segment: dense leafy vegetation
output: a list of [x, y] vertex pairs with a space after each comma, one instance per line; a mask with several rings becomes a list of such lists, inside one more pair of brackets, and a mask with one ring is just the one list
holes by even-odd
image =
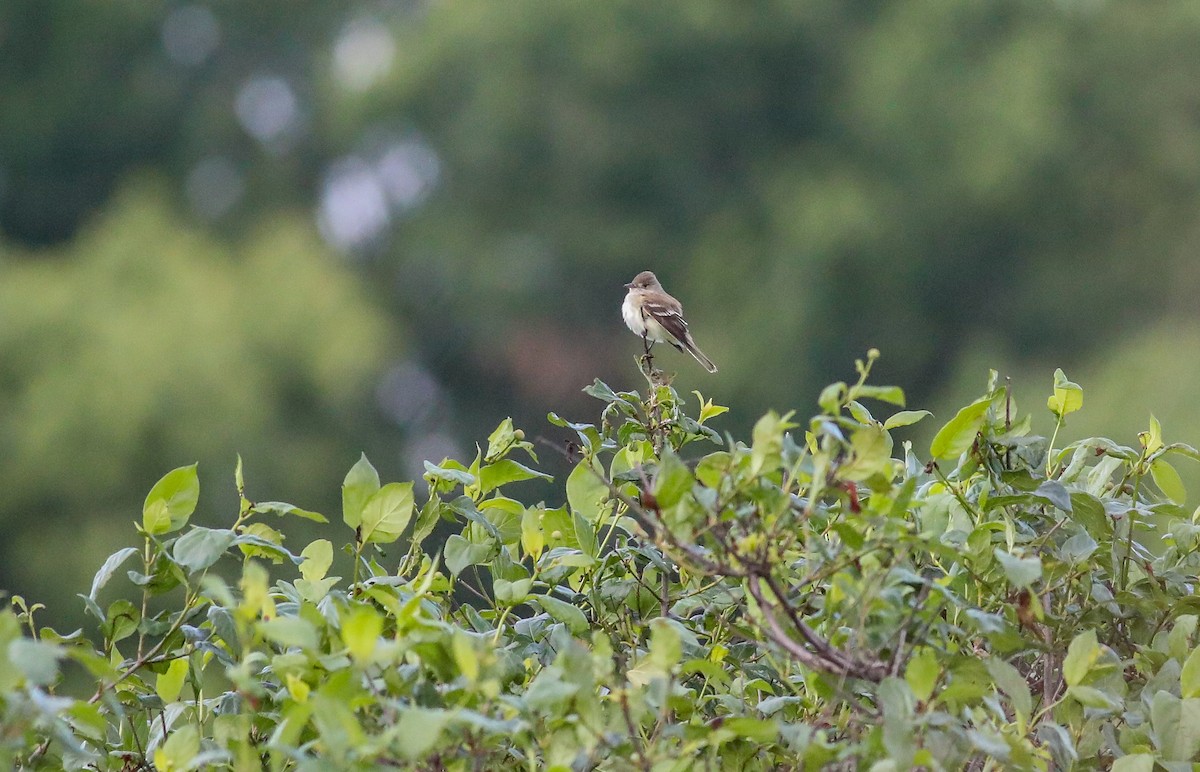
[[[941, 427], [926, 454], [892, 436], [929, 414], [905, 409], [901, 390], [869, 383], [873, 351], [852, 381], [826, 387], [811, 421], [770, 413], [758, 420], [749, 443], [721, 435], [710, 426], [726, 408], [678, 394], [661, 372], [648, 367], [645, 393], [615, 392], [599, 381], [586, 391], [604, 404], [598, 421], [580, 424], [549, 415], [563, 436], [538, 448], [506, 419], [469, 463], [426, 464], [427, 498], [410, 482], [383, 482], [364, 456], [344, 478], [341, 519], [353, 535], [341, 556], [334, 554], [340, 526], [298, 550], [284, 539], [291, 518], [326, 519], [285, 503], [247, 501], [238, 464], [239, 507], [227, 529], [188, 525], [200, 495], [195, 466], [168, 472], [146, 497], [138, 545], [119, 550], [103, 563], [83, 600], [95, 624], [66, 636], [38, 624], [38, 608], [17, 597], [0, 616], [0, 754], [27, 768], [159, 769], [477, 768], [634, 769], [858, 768], [1189, 769], [1200, 752], [1200, 604], [1194, 595], [1200, 533], [1173, 461], [1200, 456], [1191, 446], [1166, 442], [1154, 419], [1135, 448], [1097, 437], [1065, 446], [1033, 435], [1009, 388], [992, 376], [987, 391]], [[564, 452], [576, 465], [549, 503], [521, 500], [522, 483], [539, 477], [536, 452]], [[1060, 427], [1083, 403], [1083, 390], [1058, 371], [1047, 405]]]

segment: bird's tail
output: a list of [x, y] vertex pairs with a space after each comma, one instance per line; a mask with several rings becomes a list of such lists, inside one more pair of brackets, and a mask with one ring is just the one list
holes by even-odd
[[716, 365], [699, 349], [688, 334], [687, 340], [683, 341], [685, 350], [689, 353], [710, 373], [716, 373], [718, 369]]

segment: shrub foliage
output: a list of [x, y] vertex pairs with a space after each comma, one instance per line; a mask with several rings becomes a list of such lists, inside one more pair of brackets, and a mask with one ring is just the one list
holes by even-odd
[[[604, 404], [596, 423], [574, 423], [550, 414], [560, 438], [537, 447], [506, 419], [470, 462], [426, 463], [427, 497], [410, 482], [384, 484], [364, 456], [344, 478], [340, 532], [353, 534], [342, 555], [324, 538], [295, 551], [284, 538], [290, 518], [326, 519], [288, 504], [245, 499], [227, 529], [188, 525], [200, 494], [194, 465], [164, 475], [146, 498], [138, 541], [105, 560], [83, 600], [96, 625], [65, 636], [37, 623], [37, 608], [16, 597], [0, 616], [0, 756], [24, 768], [114, 769], [634, 768], [833, 768], [1190, 769], [1200, 750], [1200, 602], [1194, 593], [1200, 531], [1172, 461], [1200, 457], [1190, 446], [1166, 443], [1155, 420], [1133, 448], [1099, 437], [1056, 447], [1057, 430], [1082, 404], [1082, 390], [1059, 371], [1047, 406], [1056, 419], [1055, 438], [1037, 437], [993, 372], [988, 391], [942, 426], [924, 455], [891, 434], [929, 415], [905, 409], [900, 389], [869, 384], [872, 351], [853, 382], [826, 387], [811, 421], [770, 413], [756, 422], [749, 443], [718, 434], [709, 424], [726, 410], [697, 394], [686, 399], [649, 366], [645, 392], [616, 392], [598, 381], [586, 390]], [[563, 452], [575, 466], [547, 503], [519, 498], [540, 477], [536, 452]]]

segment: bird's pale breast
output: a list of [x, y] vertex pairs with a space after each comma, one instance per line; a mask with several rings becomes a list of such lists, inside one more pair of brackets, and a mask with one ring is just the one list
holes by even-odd
[[622, 317], [628, 328], [638, 336], [643, 336], [646, 331], [646, 325], [639, 308], [634, 305], [632, 293], [628, 293], [622, 305]]

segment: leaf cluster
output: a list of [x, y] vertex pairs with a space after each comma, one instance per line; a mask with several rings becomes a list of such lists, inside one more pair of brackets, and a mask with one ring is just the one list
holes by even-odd
[[[595, 424], [548, 417], [570, 440], [548, 444], [572, 460], [572, 470], [549, 502], [520, 497], [542, 473], [534, 445], [506, 419], [469, 461], [427, 462], [422, 495], [413, 482], [384, 482], [364, 455], [344, 477], [341, 520], [351, 538], [340, 556], [326, 538], [292, 551], [285, 532], [292, 518], [327, 519], [292, 505], [246, 499], [240, 461], [234, 475], [240, 502], [230, 528], [191, 526], [200, 491], [194, 464], [165, 474], [146, 497], [137, 545], [118, 550], [103, 563], [83, 601], [95, 624], [66, 636], [36, 623], [38, 608], [17, 597], [0, 618], [0, 755], [30, 769], [443, 769], [542, 767], [551, 769], [838, 768], [1185, 769], [1200, 757], [1200, 606], [1193, 589], [1200, 562], [1200, 528], [1173, 462], [1200, 457], [1191, 446], [1166, 442], [1155, 420], [1134, 447], [1095, 437], [1062, 447], [1037, 435], [993, 372], [986, 391], [940, 428], [925, 455], [892, 436], [930, 414], [906, 409], [902, 390], [869, 383], [873, 350], [850, 381], [825, 388], [812, 419], [768, 412], [744, 442], [710, 427], [726, 409], [699, 395], [686, 399], [650, 368], [645, 393], [615, 390], [598, 381], [586, 390], [604, 405]], [[1048, 404], [1060, 428], [1083, 404], [1083, 389], [1058, 372]], [[92, 687], [75, 694], [80, 672]]]

